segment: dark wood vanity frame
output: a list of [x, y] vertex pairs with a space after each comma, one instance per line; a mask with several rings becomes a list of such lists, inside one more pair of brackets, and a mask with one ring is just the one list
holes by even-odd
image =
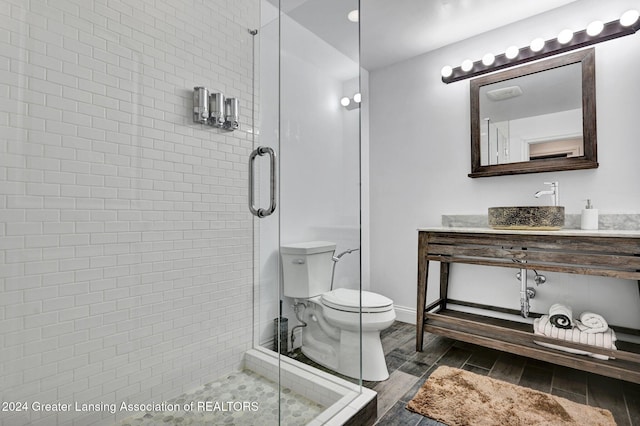
[[[489, 316], [466, 313], [449, 309], [446, 305], [451, 304], [511, 314], [520, 315], [519, 310], [449, 299], [448, 292], [450, 265], [454, 263], [533, 269], [544, 271], [612, 277], [637, 281], [640, 292], [640, 235], [568, 233], [490, 231], [474, 232], [453, 229], [419, 230], [416, 350], [422, 352], [424, 331], [487, 347], [636, 383], [640, 383], [640, 344], [619, 340], [615, 344], [619, 350], [612, 350], [568, 342], [533, 334], [532, 326], [521, 322], [499, 319]], [[440, 261], [440, 280], [439, 297], [427, 306], [426, 301], [428, 281], [429, 261]], [[601, 360], [583, 355], [577, 355], [536, 345], [533, 340], [610, 356], [616, 359]], [[617, 333], [640, 335], [640, 330], [611, 325]], [[529, 317], [538, 317], [542, 314], [531, 313]]]

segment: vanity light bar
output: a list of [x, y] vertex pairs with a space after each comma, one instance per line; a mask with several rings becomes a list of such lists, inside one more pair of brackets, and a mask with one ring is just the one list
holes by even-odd
[[[454, 68], [446, 65], [442, 70], [442, 82], [450, 83], [536, 60], [624, 36], [636, 33], [640, 28], [640, 22], [637, 11], [628, 11], [621, 19], [602, 24], [601, 30], [598, 25], [590, 25], [585, 29], [574, 33], [569, 37], [567, 30], [563, 30], [558, 37], [550, 40], [535, 39], [531, 44], [516, 51], [517, 47], [510, 47], [504, 54], [494, 55], [488, 54], [481, 60], [473, 62], [465, 60], [462, 66]], [[629, 16], [635, 17], [635, 21], [629, 23]], [[591, 34], [599, 29], [598, 33]]]

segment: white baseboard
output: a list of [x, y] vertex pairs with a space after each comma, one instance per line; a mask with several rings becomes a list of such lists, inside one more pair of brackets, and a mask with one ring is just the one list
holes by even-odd
[[396, 314], [396, 320], [402, 322], [412, 324], [416, 324], [416, 315], [417, 317], [416, 309], [402, 306], [394, 305], [394, 307]]

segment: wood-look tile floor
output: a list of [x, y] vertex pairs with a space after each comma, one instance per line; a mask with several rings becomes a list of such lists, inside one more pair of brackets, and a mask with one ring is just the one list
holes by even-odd
[[[577, 402], [610, 410], [619, 426], [640, 426], [640, 385], [548, 363], [434, 335], [425, 332], [423, 352], [415, 352], [415, 326], [396, 321], [391, 327], [381, 333], [390, 378], [383, 382], [365, 382], [364, 385], [378, 392], [378, 413], [376, 426], [408, 426], [443, 425], [438, 422], [408, 411], [405, 407], [429, 376], [438, 366], [443, 365], [460, 368], [501, 380], [560, 396]], [[297, 360], [318, 366], [298, 352]]]

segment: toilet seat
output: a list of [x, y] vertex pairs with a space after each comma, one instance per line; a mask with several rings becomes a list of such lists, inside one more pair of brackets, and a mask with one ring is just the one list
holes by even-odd
[[[342, 311], [358, 313], [359, 312], [367, 313], [386, 312], [393, 309], [393, 300], [379, 294], [366, 291], [361, 292], [357, 290], [341, 288], [322, 294], [321, 299], [322, 304], [330, 308]], [[360, 309], [360, 292], [362, 295], [362, 309]]]

